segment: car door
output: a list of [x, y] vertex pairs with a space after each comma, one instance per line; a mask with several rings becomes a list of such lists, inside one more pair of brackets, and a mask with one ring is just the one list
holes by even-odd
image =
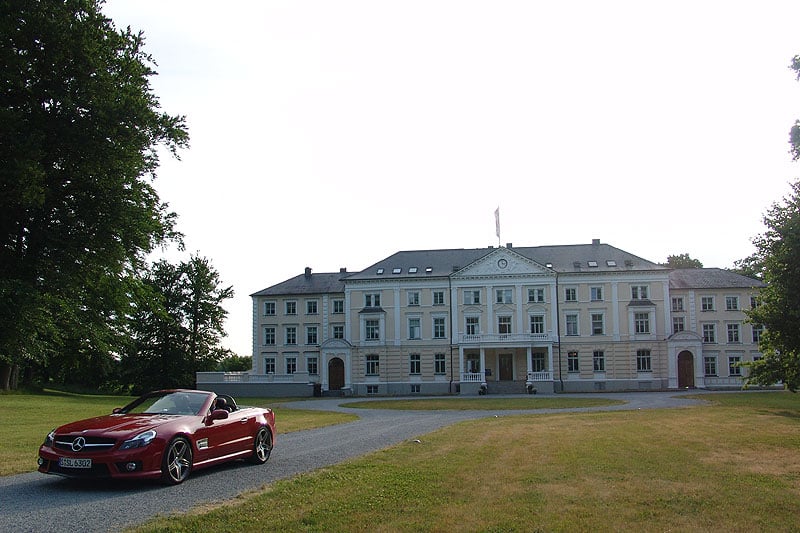
[[198, 455], [197, 462], [202, 462], [231, 454], [237, 451], [235, 444], [241, 437], [242, 431], [241, 417], [231, 416], [225, 419], [219, 419], [211, 420], [209, 413], [203, 426], [197, 429], [195, 433], [196, 446]]

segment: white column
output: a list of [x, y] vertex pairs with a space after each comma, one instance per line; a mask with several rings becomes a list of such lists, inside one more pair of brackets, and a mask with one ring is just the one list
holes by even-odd
[[486, 373], [485, 354], [485, 350], [482, 346], [480, 349], [480, 366], [482, 370], [483, 375], [483, 379], [482, 382], [485, 383], [486, 379]]
[[530, 379], [529, 377], [533, 370], [532, 367], [532, 348], [533, 347], [529, 346], [526, 348], [527, 368], [526, 381]]

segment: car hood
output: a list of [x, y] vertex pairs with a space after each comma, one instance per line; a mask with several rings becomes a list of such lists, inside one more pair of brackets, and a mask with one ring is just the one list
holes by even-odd
[[186, 416], [174, 416], [154, 414], [112, 414], [78, 421], [61, 426], [56, 429], [56, 434], [70, 434], [81, 433], [87, 435], [118, 437], [135, 434], [167, 424], [179, 422], [186, 419]]

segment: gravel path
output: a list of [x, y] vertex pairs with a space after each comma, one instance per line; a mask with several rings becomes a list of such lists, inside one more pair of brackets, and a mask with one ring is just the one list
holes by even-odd
[[[350, 423], [281, 435], [279, 419], [276, 446], [269, 461], [263, 466], [236, 463], [194, 472], [182, 485], [167, 487], [153, 483], [79, 482], [37, 472], [0, 478], [0, 531], [29, 532], [66, 531], [99, 532], [115, 531], [143, 522], [159, 513], [163, 515], [184, 511], [203, 504], [228, 500], [245, 491], [262, 487], [276, 481], [355, 457], [405, 441], [459, 421], [512, 414], [562, 412], [567, 410], [505, 411], [399, 411], [346, 408], [347, 400], [340, 399], [289, 402], [288, 407], [343, 411], [359, 414], [360, 419]], [[678, 392], [659, 393], [603, 394], [598, 397], [625, 400], [622, 406], [570, 409], [575, 412], [664, 408], [688, 406], [697, 403]]]

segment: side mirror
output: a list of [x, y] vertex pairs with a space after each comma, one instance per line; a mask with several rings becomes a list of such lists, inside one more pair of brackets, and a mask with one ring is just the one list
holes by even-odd
[[226, 410], [222, 409], [217, 409], [213, 410], [210, 416], [210, 421], [217, 420], [223, 420], [228, 418], [229, 414]]
[[122, 410], [122, 408], [118, 407], [117, 407], [112, 410], [112, 414], [119, 414]]

